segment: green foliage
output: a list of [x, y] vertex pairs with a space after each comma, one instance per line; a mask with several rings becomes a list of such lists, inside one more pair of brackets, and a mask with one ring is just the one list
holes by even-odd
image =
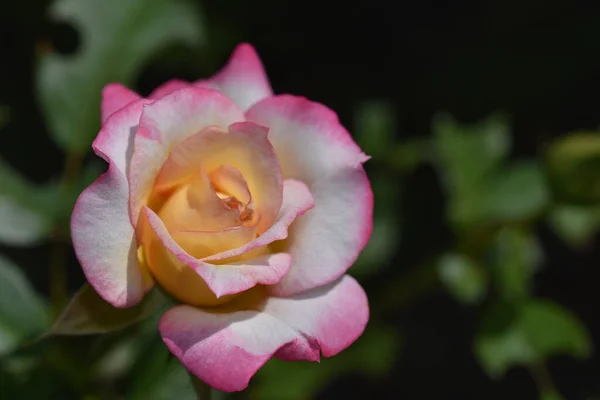
[[199, 45], [205, 36], [198, 21], [198, 14], [189, 2], [178, 0], [107, 0], [99, 2], [94, 0], [59, 0], [52, 5], [51, 14], [55, 20], [71, 22], [80, 34], [80, 49], [77, 54], [68, 56], [52, 53], [45, 54], [40, 60], [37, 75], [38, 89], [42, 107], [53, 137], [63, 149], [79, 153], [87, 152], [91, 142], [97, 133], [100, 121], [99, 109], [102, 88], [111, 81], [130, 85], [145, 62], [168, 44], [181, 40], [191, 45]]
[[597, 204], [600, 200], [600, 132], [575, 132], [557, 140], [546, 150], [546, 162], [551, 183], [555, 194], [559, 200], [569, 203], [590, 204]]
[[570, 205], [558, 205], [553, 208], [548, 217], [549, 223], [557, 234], [567, 243], [576, 248], [584, 246], [589, 243], [600, 226], [600, 206]]
[[435, 149], [443, 177], [448, 191], [453, 194], [474, 195], [485, 176], [499, 166], [508, 154], [511, 144], [508, 125], [506, 118], [500, 115], [494, 115], [476, 124], [470, 125], [462, 125], [458, 123], [450, 116], [446, 114], [440, 114], [434, 118], [432, 129]]
[[47, 199], [48, 190], [34, 185], [3, 161], [0, 160], [0, 203], [0, 242], [15, 246], [23, 246], [37, 243], [49, 233], [52, 225], [51, 217], [44, 208], [43, 204]]
[[522, 230], [511, 228], [502, 228], [495, 236], [492, 240], [489, 251], [490, 263], [493, 273], [495, 286], [500, 297], [509, 300], [518, 300], [526, 297], [530, 294], [531, 285], [534, 274], [538, 269], [541, 261], [542, 253], [536, 239], [533, 235]]
[[482, 323], [482, 327], [475, 341], [475, 352], [483, 368], [494, 378], [499, 378], [511, 367], [517, 365], [533, 365], [542, 363], [549, 357], [559, 354], [567, 354], [580, 358], [589, 356], [591, 349], [591, 340], [583, 324], [568, 311], [559, 305], [545, 300], [529, 300], [517, 305], [512, 305], [505, 303], [497, 303], [487, 312]]
[[104, 333], [122, 329], [146, 318], [155, 313], [166, 305], [168, 301], [158, 289], [151, 290], [138, 305], [128, 308], [116, 308], [103, 300], [93, 289], [89, 284], [85, 284], [74, 296], [70, 303], [54, 324], [49, 333], [59, 335], [78, 335]]
[[396, 115], [390, 102], [373, 100], [362, 103], [355, 114], [354, 132], [357, 141], [365, 153], [376, 158], [385, 157], [391, 146], [394, 146], [394, 136], [396, 132]]
[[460, 301], [469, 304], [480, 302], [486, 294], [487, 288], [488, 278], [480, 265], [478, 265], [463, 255], [454, 253], [450, 253], [441, 257], [438, 264], [438, 272], [441, 280], [454, 297]]
[[47, 310], [43, 302], [20, 269], [5, 257], [0, 256], [0, 356], [12, 351], [25, 341], [40, 333], [46, 328], [48, 320]]

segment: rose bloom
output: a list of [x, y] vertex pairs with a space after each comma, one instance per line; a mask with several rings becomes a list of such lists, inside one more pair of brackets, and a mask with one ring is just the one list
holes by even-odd
[[368, 320], [368, 303], [364, 291], [353, 278], [345, 274], [367, 242], [372, 230], [373, 193], [362, 165], [368, 158], [340, 124], [336, 114], [321, 104], [291, 95], [274, 95], [257, 54], [249, 44], [238, 45], [226, 66], [210, 79], [191, 82], [173, 80], [156, 89], [147, 99], [119, 84], [110, 84], [103, 89], [101, 129], [92, 146], [96, 154], [108, 162], [108, 170], [80, 195], [73, 211], [71, 227], [74, 249], [89, 282], [102, 298], [115, 307], [130, 307], [138, 303], [156, 283], [180, 303], [164, 313], [158, 326], [164, 343], [192, 374], [218, 390], [237, 391], [246, 388], [251, 377], [272, 356], [285, 360], [319, 361], [320, 355], [331, 357], [352, 344], [362, 333]]

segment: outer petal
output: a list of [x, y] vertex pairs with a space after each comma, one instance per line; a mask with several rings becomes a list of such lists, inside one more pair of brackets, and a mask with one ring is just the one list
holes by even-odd
[[172, 79], [161, 85], [154, 90], [147, 98], [154, 99], [158, 99], [177, 90], [187, 87], [191, 85], [191, 83], [187, 81], [176, 79]]
[[317, 345], [324, 357], [329, 357], [337, 354], [349, 346], [363, 333], [369, 317], [368, 301], [364, 291], [354, 278], [346, 275], [332, 283], [288, 298], [270, 297], [261, 311], [279, 319], [303, 334], [307, 341], [298, 341], [278, 352], [277, 357], [288, 360], [311, 359], [312, 353], [306, 351], [306, 342], [311, 346]]
[[[151, 228], [168, 251], [172, 254], [182, 263], [188, 266], [201, 276], [213, 293], [218, 297], [230, 294], [236, 294], [251, 288], [258, 284], [271, 285], [277, 282], [288, 272], [291, 261], [290, 255], [283, 253], [270, 254], [252, 260], [220, 265], [211, 264], [197, 259], [185, 252], [171, 236], [160, 218], [148, 207], [144, 207], [145, 213]], [[178, 292], [173, 290], [174, 295]]]
[[156, 176], [163, 164], [166, 160], [172, 147], [206, 127], [212, 125], [224, 128], [235, 122], [244, 120], [243, 114], [229, 98], [214, 90], [194, 87], [187, 87], [173, 92], [144, 107], [139, 126], [134, 139], [134, 151], [129, 172], [130, 194], [130, 211], [133, 225], [137, 225], [137, 221], [141, 207], [148, 199]]
[[134, 305], [141, 300], [144, 294], [152, 285], [152, 280], [146, 269], [138, 264], [136, 253], [137, 248], [134, 230], [129, 220], [128, 205], [128, 185], [125, 173], [127, 166], [133, 129], [137, 124], [144, 100], [140, 100], [118, 111], [109, 118], [99, 134], [93, 145], [95, 152], [109, 162], [108, 171], [101, 176], [78, 197], [71, 219], [71, 233], [75, 252], [88, 281], [101, 296], [115, 307], [126, 307]]
[[265, 98], [272, 96], [273, 94], [268, 78], [258, 55], [253, 47], [248, 44], [240, 44], [235, 49], [230, 59], [224, 68], [208, 80], [202, 80], [195, 82], [195, 85], [216, 89], [224, 93], [236, 102], [241, 109], [247, 109], [253, 104]]
[[108, 117], [118, 110], [130, 103], [141, 98], [137, 93], [118, 83], [112, 83], [105, 86], [102, 92], [101, 113], [101, 119], [103, 124], [106, 121]]
[[284, 178], [295, 178], [307, 183], [315, 201], [315, 210], [300, 219], [292, 227], [289, 242], [289, 250], [293, 258], [293, 263], [289, 274], [273, 289], [278, 295], [288, 295], [316, 287], [336, 279], [350, 267], [368, 241], [372, 228], [373, 197], [369, 182], [362, 165], [368, 158], [360, 149], [341, 125], [335, 113], [324, 106], [299, 97], [285, 95], [271, 97], [253, 106], [246, 114], [248, 120], [270, 127], [269, 138], [278, 154]]
[[213, 313], [185, 305], [175, 307], [164, 314], [159, 323], [159, 329], [163, 340], [170, 350], [186, 367], [189, 371], [214, 388], [223, 391], [240, 391], [246, 388], [250, 379], [263, 364], [282, 346], [293, 341], [299, 335], [290, 326], [272, 316], [254, 311], [240, 311], [232, 313]]
[[368, 307], [365, 294], [356, 281], [346, 276], [332, 284], [292, 298], [270, 298], [257, 310], [243, 310], [226, 313], [216, 313], [187, 306], [178, 306], [167, 312], [161, 319], [159, 327], [163, 339], [173, 354], [181, 360], [188, 370], [216, 389], [227, 391], [239, 391], [247, 387], [249, 380], [260, 367], [274, 354], [278, 357], [289, 360], [305, 359], [315, 361], [319, 360], [318, 345], [325, 356], [331, 356], [349, 346], [364, 330], [368, 317]]

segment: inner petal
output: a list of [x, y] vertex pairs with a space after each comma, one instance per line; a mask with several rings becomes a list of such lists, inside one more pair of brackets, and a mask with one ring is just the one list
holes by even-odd
[[[174, 192], [161, 208], [158, 214], [169, 231], [171, 235], [186, 252], [197, 258], [201, 258], [242, 245], [255, 237], [259, 218], [252, 210], [252, 199], [243, 178], [236, 182], [235, 190], [231, 190], [231, 185], [221, 185], [226, 192], [217, 193], [207, 173], [202, 168], [192, 178], [188, 184], [183, 185]], [[227, 168], [222, 170], [228, 170], [233, 177], [240, 178], [237, 174]], [[221, 179], [220, 183], [228, 183]], [[235, 195], [242, 197], [241, 201]]]
[[[230, 126], [229, 132], [216, 127], [208, 127], [183, 141], [172, 149], [169, 157], [161, 169], [155, 181], [155, 193], [165, 195], [188, 183], [201, 167], [207, 172], [218, 192], [218, 197], [224, 198], [231, 197], [230, 206], [236, 205], [231, 200], [235, 199], [239, 206], [252, 203], [251, 212], [259, 215], [259, 233], [263, 232], [271, 226], [277, 215], [281, 206], [283, 185], [279, 161], [267, 136], [267, 129], [251, 123], [237, 123]], [[250, 209], [236, 206], [242, 213]]]

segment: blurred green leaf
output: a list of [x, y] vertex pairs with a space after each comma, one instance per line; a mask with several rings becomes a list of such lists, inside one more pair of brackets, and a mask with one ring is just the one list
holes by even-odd
[[591, 204], [600, 202], [600, 132], [576, 132], [556, 140], [546, 151], [546, 162], [552, 187], [559, 200], [569, 203]]
[[476, 124], [464, 125], [458, 123], [448, 114], [439, 114], [434, 118], [432, 127], [440, 171], [448, 189], [452, 192], [472, 192], [475, 186], [479, 185], [483, 177], [501, 163], [506, 157], [510, 149], [511, 144], [508, 123], [505, 117], [501, 115], [493, 115]]
[[6, 354], [21, 344], [23, 340], [28, 339], [41, 332], [47, 327], [48, 317], [46, 308], [20, 269], [10, 261], [0, 255], [0, 355]]
[[515, 306], [499, 303], [493, 306], [484, 317], [482, 328], [475, 340], [475, 353], [487, 373], [494, 378], [499, 378], [510, 368], [517, 365], [534, 365], [543, 362], [550, 357], [560, 354], [567, 354], [580, 358], [589, 356], [591, 349], [591, 341], [586, 329], [581, 322], [566, 309], [559, 305], [546, 300], [530, 300]]
[[188, 372], [183, 366], [178, 359], [172, 357], [168, 349], [156, 334], [157, 330], [155, 328], [154, 340], [144, 348], [142, 348], [138, 357], [138, 361], [134, 367], [134, 372], [127, 398], [133, 400], [169, 400], [173, 398], [173, 394], [177, 392], [177, 398], [183, 400], [196, 400], [196, 397], [190, 376]]
[[442, 282], [456, 299], [462, 302], [471, 304], [481, 301], [485, 295], [487, 290], [487, 277], [481, 267], [462, 254], [445, 254], [440, 259], [438, 265], [438, 273]]
[[44, 212], [44, 205], [46, 199], [41, 188], [29, 182], [5, 162], [0, 160], [0, 204], [0, 242], [15, 246], [25, 246], [37, 243], [49, 233], [52, 223], [51, 217]]
[[504, 299], [513, 300], [524, 298], [529, 294], [533, 276], [541, 264], [543, 253], [538, 242], [533, 234], [514, 228], [504, 228], [497, 232], [490, 246], [491, 263], [493, 270], [493, 281], [496, 286], [499, 293]]
[[129, 86], [146, 61], [159, 50], [174, 42], [183, 41], [191, 45], [197, 45], [205, 38], [197, 11], [189, 2], [181, 0], [131, 0], [124, 2], [120, 0], [61, 0], [54, 2], [50, 11], [53, 19], [70, 23], [79, 31], [81, 49], [75, 55], [46, 54], [40, 59], [37, 75], [37, 81], [42, 107], [54, 139], [64, 150], [82, 153], [86, 152], [99, 127], [101, 91], [106, 84], [117, 81]]
[[292, 400], [313, 398], [324, 385], [336, 377], [351, 372], [357, 371], [375, 378], [386, 374], [395, 360], [399, 344], [398, 337], [395, 332], [379, 327], [373, 326], [368, 328], [358, 341], [343, 352], [329, 359], [321, 359], [321, 363], [286, 362], [272, 358], [256, 375], [248, 390], [251, 399], [270, 400]]
[[451, 219], [457, 227], [464, 229], [477, 224], [487, 223], [486, 224], [527, 219], [534, 217], [542, 213], [549, 203], [549, 194], [542, 169], [535, 162], [519, 162], [504, 168], [499, 168], [481, 180], [478, 186], [473, 188], [473, 191], [458, 194], [451, 199], [449, 212]]
[[564, 398], [558, 393], [554, 390], [549, 389], [540, 393], [540, 400], [564, 400]]
[[79, 335], [104, 333], [122, 329], [149, 317], [167, 304], [169, 300], [157, 289], [150, 290], [138, 305], [128, 308], [115, 308], [100, 297], [89, 284], [85, 284], [74, 296], [69, 304], [50, 330], [48, 334], [63, 335]]
[[377, 158], [385, 156], [393, 144], [397, 125], [395, 112], [391, 103], [381, 100], [365, 101], [358, 109], [355, 115], [354, 131], [358, 143], [365, 152], [369, 155]]
[[0, 128], [1, 128], [7, 123], [10, 118], [10, 109], [6, 106], [0, 105]]
[[365, 276], [380, 272], [386, 266], [390, 265], [390, 260], [396, 250], [401, 237], [400, 226], [398, 212], [400, 208], [400, 198], [399, 187], [392, 176], [376, 174], [371, 181], [374, 194], [375, 202], [373, 231], [368, 243], [352, 267], [351, 272], [354, 276]]
[[600, 227], [600, 206], [557, 205], [549, 215], [549, 223], [557, 234], [566, 242], [574, 247], [578, 247], [586, 245], [593, 237]]

